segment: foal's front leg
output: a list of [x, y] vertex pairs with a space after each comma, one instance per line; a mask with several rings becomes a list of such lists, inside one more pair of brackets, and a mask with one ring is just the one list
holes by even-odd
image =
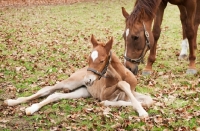
[[17, 99], [13, 100], [14, 99], [9, 99], [4, 101], [4, 104], [10, 106], [14, 106], [19, 104], [24, 103], [31, 100], [36, 99], [40, 97], [46, 96], [50, 94], [51, 94], [57, 90], [62, 89], [66, 89], [73, 90], [84, 85], [84, 80], [83, 82], [84, 78], [85, 74], [86, 74], [87, 68], [82, 68], [84, 69], [81, 69], [72, 74], [69, 78], [53, 86], [47, 86], [41, 89], [36, 93], [30, 96], [26, 97], [21, 97]]
[[137, 111], [140, 117], [147, 117], [148, 115], [148, 114], [144, 109], [141, 104], [134, 96], [131, 91], [130, 85], [125, 81], [122, 81], [118, 82], [117, 88], [118, 87], [119, 88], [126, 93], [126, 94], [129, 98], [132, 104], [133, 108], [133, 109]]
[[44, 100], [39, 103], [36, 103], [31, 106], [27, 108], [26, 109], [26, 114], [29, 115], [30, 115], [37, 111], [42, 107], [50, 103], [63, 99], [70, 99], [83, 98], [90, 97], [90, 93], [88, 91], [86, 87], [82, 87], [72, 92], [68, 93], [55, 93], [49, 96]]

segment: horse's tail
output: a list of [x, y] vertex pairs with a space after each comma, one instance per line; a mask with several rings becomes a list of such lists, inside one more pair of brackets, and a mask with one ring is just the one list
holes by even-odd
[[139, 93], [140, 92], [134, 92], [133, 94], [138, 101], [141, 102], [142, 106], [145, 107], [149, 107], [155, 103], [151, 97], [151, 96]]

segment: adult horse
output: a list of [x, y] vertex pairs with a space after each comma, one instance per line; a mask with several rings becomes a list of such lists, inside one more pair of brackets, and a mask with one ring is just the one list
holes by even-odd
[[[43, 88], [36, 93], [28, 97], [21, 97], [15, 100], [11, 99], [5, 100], [4, 103], [9, 106], [12, 106], [29, 101], [30, 100], [49, 95], [45, 100], [44, 100], [39, 103], [34, 104], [26, 109], [26, 114], [30, 115], [37, 111], [46, 104], [57, 101], [61, 99], [72, 99], [79, 98], [83, 97], [84, 98], [92, 96], [92, 97], [97, 98], [103, 102], [101, 103], [106, 106], [110, 105], [115, 106], [131, 106], [138, 112], [139, 116], [144, 117], [149, 116], [142, 106], [150, 106], [153, 102], [150, 96], [145, 95], [135, 92], [135, 88], [137, 81], [134, 75], [126, 68], [124, 66], [117, 57], [115, 53], [111, 52], [113, 41], [113, 37], [106, 43], [108, 44], [102, 43], [98, 43], [92, 34], [91, 41], [93, 48], [92, 52], [89, 58], [88, 67], [83, 68], [77, 71], [71, 75], [68, 79], [61, 82], [53, 86], [48, 86]], [[54, 92], [59, 89], [67, 89], [73, 91], [69, 93], [56, 93], [48, 95]]]
[[[170, 3], [174, 4], [179, 5], [180, 8], [185, 10], [187, 16], [185, 24], [185, 34], [188, 39], [189, 43], [190, 54], [189, 55], [189, 66], [187, 70], [188, 75], [189, 74], [193, 74], [197, 73], [195, 66], [195, 58], [196, 60], [195, 52], [194, 23], [194, 19], [196, 8], [196, 0], [150, 0], [152, 1], [144, 0], [137, 0], [135, 4], [134, 8], [130, 16], [122, 6], [122, 13], [126, 20], [126, 25], [124, 33], [125, 47], [125, 66], [129, 69], [135, 74], [136, 74], [138, 69], [138, 65], [143, 59], [147, 51], [150, 49], [150, 53], [148, 57], [147, 64], [144, 70], [143, 69], [143, 74], [151, 74], [152, 70], [152, 66], [155, 61], [156, 51], [157, 42], [160, 35], [161, 30], [160, 27], [162, 21], [164, 9], [169, 1]], [[153, 20], [154, 19], [154, 26], [153, 30], [151, 33], [151, 28]], [[155, 20], [154, 17], [155, 15], [156, 14]]]

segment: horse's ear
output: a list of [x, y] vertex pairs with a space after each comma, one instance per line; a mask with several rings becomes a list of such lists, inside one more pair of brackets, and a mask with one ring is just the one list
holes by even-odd
[[127, 19], [129, 16], [129, 15], [125, 9], [126, 8], [122, 7], [122, 12], [123, 16]]
[[106, 43], [105, 48], [107, 52], [108, 53], [109, 53], [112, 47], [113, 43], [113, 37], [111, 37], [109, 41]]
[[91, 40], [92, 45], [93, 43], [93, 48], [95, 48], [98, 44], [98, 43], [94, 37], [94, 35], [92, 33]]

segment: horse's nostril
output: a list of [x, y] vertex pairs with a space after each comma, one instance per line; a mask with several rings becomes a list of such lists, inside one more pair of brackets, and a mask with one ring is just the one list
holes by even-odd
[[134, 75], [137, 75], [138, 71], [138, 66], [137, 66], [133, 69], [129, 67], [126, 67], [127, 69], [131, 71]]
[[126, 68], [132, 72], [131, 70], [132, 69], [128, 67]]

